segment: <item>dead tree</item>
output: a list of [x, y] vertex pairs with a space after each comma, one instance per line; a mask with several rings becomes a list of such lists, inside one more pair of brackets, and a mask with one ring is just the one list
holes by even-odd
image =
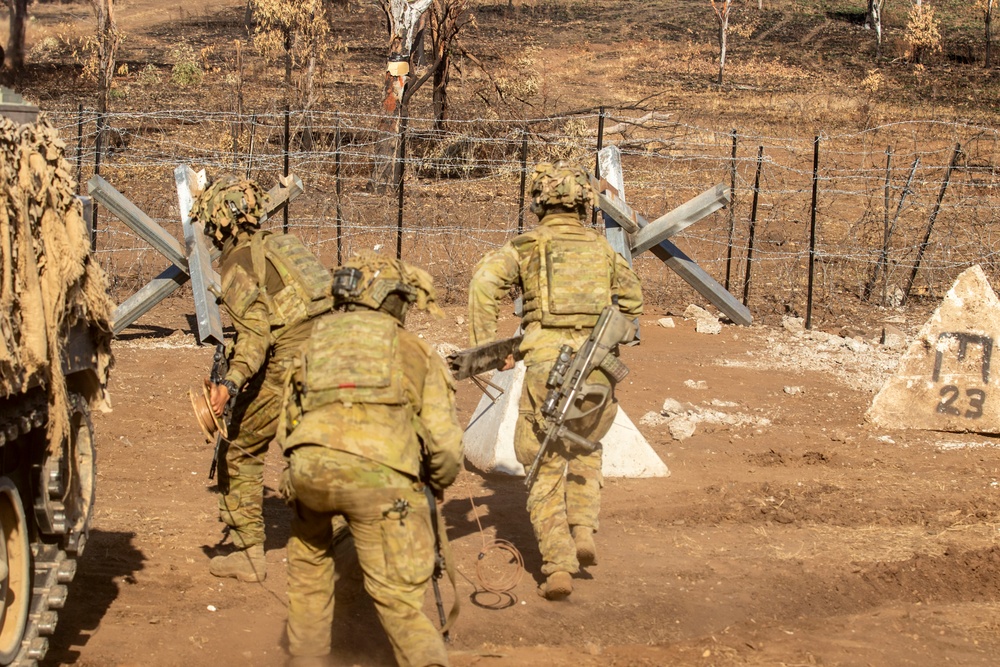
[[97, 76], [98, 94], [97, 107], [99, 122], [102, 126], [98, 128], [98, 136], [97, 140], [103, 144], [103, 133], [105, 129], [103, 121], [109, 107], [111, 89], [114, 75], [117, 50], [121, 40], [122, 35], [117, 26], [114, 15], [114, 0], [92, 0], [97, 20], [97, 31], [98, 67]]
[[733, 0], [710, 0], [715, 15], [717, 20], [719, 30], [718, 37], [720, 49], [718, 77], [718, 84], [722, 86], [727, 52], [728, 30], [729, 21], [732, 9]]
[[9, 65], [10, 69], [16, 72], [23, 70], [24, 64], [26, 28], [28, 13], [28, 0], [7, 0], [10, 11], [9, 18], [9, 35], [8, 44], [4, 56]]
[[[432, 103], [436, 130], [441, 130], [448, 117], [448, 96], [447, 89], [452, 65], [451, 58], [454, 41], [461, 29], [471, 21], [468, 9], [468, 0], [434, 0], [429, 12], [430, 41], [434, 60], [430, 68], [433, 78]], [[418, 86], [414, 84], [410, 89], [415, 90]]]
[[979, 8], [983, 11], [984, 23], [985, 53], [985, 59], [984, 66], [991, 69], [992, 63], [992, 32], [991, 28], [992, 12], [994, 4], [994, 0], [978, 0]]
[[874, 29], [876, 38], [876, 58], [881, 57], [882, 37], [882, 10], [886, 0], [868, 0], [866, 16], [864, 25], [865, 29]]
[[402, 166], [397, 158], [399, 151], [399, 138], [402, 120], [407, 115], [408, 87], [412, 80], [410, 73], [415, 38], [420, 28], [423, 16], [434, 0], [378, 0], [386, 18], [389, 47], [388, 63], [383, 76], [383, 116], [379, 123], [379, 129], [383, 135], [379, 142], [373, 179], [375, 186], [382, 190], [390, 182], [397, 183], [399, 170]]

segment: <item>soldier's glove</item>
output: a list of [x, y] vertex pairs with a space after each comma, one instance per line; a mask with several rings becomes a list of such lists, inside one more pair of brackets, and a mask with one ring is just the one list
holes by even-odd
[[290, 467], [287, 463], [281, 474], [279, 484], [279, 494], [283, 499], [286, 504], [290, 507], [294, 507], [296, 503], [296, 495], [290, 477]]

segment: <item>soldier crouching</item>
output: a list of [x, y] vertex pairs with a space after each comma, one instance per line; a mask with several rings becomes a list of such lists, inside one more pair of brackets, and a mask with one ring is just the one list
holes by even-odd
[[422, 611], [423, 599], [435, 565], [435, 533], [425, 483], [439, 495], [457, 476], [460, 464], [462, 431], [455, 415], [453, 382], [441, 358], [422, 340], [402, 328], [410, 306], [439, 313], [430, 276], [421, 270], [371, 252], [354, 256], [335, 272], [333, 292], [337, 311], [319, 318], [308, 343], [287, 379], [285, 405], [279, 439], [289, 463], [282, 486], [295, 511], [288, 549], [289, 610], [287, 626], [292, 665], [318, 664], [330, 651], [334, 598], [331, 516], [341, 515], [347, 520], [364, 574], [364, 581], [400, 666], [449, 665], [442, 635]]
[[267, 575], [264, 548], [263, 491], [264, 457], [277, 429], [284, 378], [301, 345], [309, 338], [314, 317], [332, 310], [331, 274], [295, 235], [275, 234], [260, 228], [268, 196], [257, 183], [227, 175], [217, 178], [198, 196], [192, 209], [192, 219], [203, 224], [205, 232], [220, 251], [221, 304], [237, 332], [229, 353], [228, 374], [217, 383], [209, 383], [211, 407], [218, 417], [232, 401], [232, 414], [219, 479], [219, 517], [228, 527], [236, 552], [214, 557], [209, 564], [210, 573], [219, 577], [232, 577], [244, 582], [262, 582]]

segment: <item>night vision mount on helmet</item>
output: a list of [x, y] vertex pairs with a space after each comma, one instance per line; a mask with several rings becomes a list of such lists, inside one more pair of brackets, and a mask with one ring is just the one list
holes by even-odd
[[198, 221], [203, 224], [205, 233], [218, 245], [227, 237], [235, 234], [237, 229], [246, 228], [252, 231], [259, 227], [266, 210], [269, 196], [255, 181], [237, 179], [235, 176], [225, 175], [216, 179], [198, 196], [192, 207], [192, 221]]
[[345, 262], [343, 266], [334, 272], [332, 291], [336, 307], [344, 307], [351, 304], [363, 306], [375, 310], [380, 309], [391, 294], [397, 294], [402, 302], [438, 315], [442, 312], [436, 304], [436, 294], [431, 276], [423, 270], [395, 259], [384, 257], [372, 251], [362, 251]]

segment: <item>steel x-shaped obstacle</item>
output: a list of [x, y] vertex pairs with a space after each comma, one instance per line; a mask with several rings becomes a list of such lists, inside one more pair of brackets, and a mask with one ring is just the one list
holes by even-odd
[[[217, 297], [221, 293], [219, 277], [210, 264], [219, 254], [203, 235], [202, 226], [191, 223], [191, 210], [196, 194], [201, 192], [207, 183], [204, 170], [196, 172], [187, 165], [179, 165], [174, 171], [184, 238], [183, 245], [100, 176], [95, 174], [88, 182], [89, 194], [170, 261], [171, 265], [116, 308], [113, 317], [113, 334], [118, 334], [189, 280], [191, 280], [198, 327], [198, 338], [201, 343], [223, 343], [222, 326]], [[299, 177], [290, 175], [279, 179], [280, 183], [270, 190], [270, 202], [262, 221], [272, 216], [304, 191]]]
[[668, 239], [694, 223], [723, 207], [731, 201], [731, 191], [726, 185], [719, 184], [651, 222], [625, 203], [620, 150], [615, 146], [608, 146], [599, 152], [598, 157], [602, 179], [600, 184], [599, 205], [604, 215], [606, 236], [613, 247], [631, 264], [634, 256], [649, 250], [731, 320], [738, 324], [749, 326], [752, 322], [750, 311], [694, 261]]

